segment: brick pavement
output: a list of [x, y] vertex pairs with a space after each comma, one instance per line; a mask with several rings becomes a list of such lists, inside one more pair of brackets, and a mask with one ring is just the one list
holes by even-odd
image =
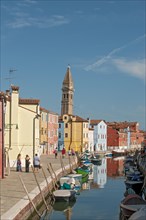
[[[0, 181], [0, 215], [1, 219], [6, 220], [8, 219], [6, 219], [9, 215], [9, 219], [13, 219], [15, 218], [11, 217], [15, 215], [13, 211], [18, 207], [19, 208], [18, 213], [21, 208], [22, 202], [24, 207], [25, 200], [29, 201], [25, 191], [20, 180], [19, 176], [20, 174], [22, 178], [29, 193], [32, 192], [37, 194], [39, 191], [36, 190], [37, 186], [34, 175], [30, 166], [30, 172], [26, 174], [24, 167], [22, 172], [16, 172], [15, 168], [11, 169], [10, 175]], [[54, 158], [54, 155], [42, 155], [41, 158], [41, 163], [44, 169], [47, 178], [51, 178], [49, 173], [47, 169], [47, 164], [51, 163], [54, 171], [62, 170], [61, 165], [60, 159], [60, 155], [59, 154], [57, 159]], [[45, 182], [45, 186], [46, 184], [45, 178], [41, 169], [40, 169], [38, 173], [36, 173], [39, 184]], [[69, 160], [67, 156], [66, 158], [63, 159], [63, 161], [65, 166], [69, 164]], [[71, 162], [74, 162], [74, 159], [72, 158]]]

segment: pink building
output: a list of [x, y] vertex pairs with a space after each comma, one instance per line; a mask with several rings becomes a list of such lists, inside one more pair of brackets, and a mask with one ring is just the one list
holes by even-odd
[[57, 147], [58, 149], [58, 114], [50, 111], [48, 111], [48, 153], [51, 154], [53, 153], [53, 150]]

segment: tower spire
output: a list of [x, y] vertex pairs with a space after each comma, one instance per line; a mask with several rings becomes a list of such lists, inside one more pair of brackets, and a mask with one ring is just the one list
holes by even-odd
[[62, 85], [62, 93], [61, 110], [61, 115], [65, 114], [69, 114], [72, 115], [73, 113], [73, 101], [74, 89], [74, 85], [71, 72], [70, 68], [70, 64], [69, 66], [68, 64], [67, 69]]

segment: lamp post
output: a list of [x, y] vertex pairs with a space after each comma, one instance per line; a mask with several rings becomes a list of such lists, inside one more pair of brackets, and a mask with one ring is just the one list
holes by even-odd
[[36, 129], [35, 131], [35, 124], [36, 126], [35, 120], [39, 118], [39, 115], [38, 114], [34, 116], [36, 117], [33, 118], [33, 158], [34, 160], [35, 152], [35, 143], [36, 141], [35, 142], [36, 137], [35, 133]]

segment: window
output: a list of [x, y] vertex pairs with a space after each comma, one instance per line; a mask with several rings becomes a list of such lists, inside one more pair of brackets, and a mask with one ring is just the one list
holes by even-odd
[[59, 133], [59, 138], [61, 138], [61, 133]]
[[59, 128], [61, 128], [61, 124], [59, 122]]
[[68, 136], [68, 133], [65, 133], [65, 138], [69, 137]]
[[65, 128], [68, 128], [68, 123], [65, 123]]

